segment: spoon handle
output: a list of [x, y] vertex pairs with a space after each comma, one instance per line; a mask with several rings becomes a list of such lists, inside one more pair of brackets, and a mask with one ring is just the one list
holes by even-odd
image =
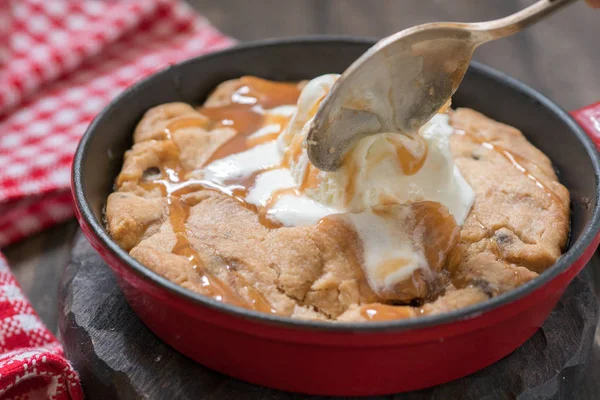
[[471, 29], [479, 32], [478, 38], [480, 42], [479, 44], [492, 40], [508, 36], [534, 24], [562, 8], [579, 0], [541, 0], [528, 7], [520, 11], [506, 17], [486, 22], [469, 24]]

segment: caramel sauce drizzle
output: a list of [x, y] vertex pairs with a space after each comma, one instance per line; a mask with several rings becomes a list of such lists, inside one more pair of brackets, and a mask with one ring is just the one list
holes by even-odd
[[[402, 139], [392, 136], [387, 138], [388, 143], [394, 146], [396, 158], [399, 167], [405, 175], [409, 176], [415, 174], [421, 170], [428, 156], [428, 144], [426, 140], [419, 135], [406, 135], [402, 134]], [[359, 178], [359, 167], [355, 161], [353, 155], [352, 151], [344, 155], [343, 163], [347, 171], [348, 181], [347, 179], [344, 191], [345, 199], [345, 207], [349, 206], [356, 191], [357, 182]], [[417, 146], [421, 149], [420, 154], [415, 154], [408, 149], [402, 141], [405, 138], [416, 142]], [[370, 165], [375, 166], [391, 155], [389, 152], [385, 152], [371, 161]]]
[[[218, 107], [200, 107], [198, 111], [209, 118], [217, 126], [234, 128], [238, 132], [231, 139], [217, 149], [208, 160], [206, 164], [225, 157], [248, 150], [253, 147], [276, 139], [289, 122], [290, 116], [284, 115], [266, 114], [265, 110], [281, 106], [296, 105], [300, 92], [298, 85], [294, 83], [282, 83], [269, 81], [254, 77], [242, 77], [239, 81], [241, 86], [232, 94], [229, 105]], [[272, 229], [282, 226], [278, 223], [270, 220], [267, 215], [268, 207], [257, 207], [246, 202], [245, 198], [260, 174], [283, 166], [269, 167], [255, 172], [248, 176], [235, 180], [227, 181], [225, 186], [218, 185], [213, 183], [213, 187], [218, 187], [221, 191], [234, 197], [245, 207], [253, 211], [258, 215], [259, 221], [263, 226]], [[250, 136], [265, 125], [271, 128], [268, 133], [257, 137]], [[274, 204], [277, 198], [274, 193], [269, 204]]]
[[[198, 111], [219, 126], [233, 128], [238, 133], [216, 150], [207, 162], [207, 164], [230, 155], [244, 151], [258, 144], [268, 141], [269, 139], [247, 138], [265, 124], [265, 110], [285, 105], [296, 105], [300, 92], [297, 84], [289, 83], [282, 83], [265, 80], [254, 77], [246, 76], [239, 79], [240, 86], [230, 97], [231, 104], [217, 107], [199, 107]], [[269, 135], [272, 140], [277, 137], [288, 121], [286, 116], [268, 116], [274, 119], [274, 123], [279, 123], [279, 130]]]
[[416, 310], [409, 306], [395, 306], [375, 303], [375, 304], [366, 305], [360, 307], [360, 315], [368, 321], [374, 322], [381, 321], [385, 321], [409, 318], [413, 316], [417, 313], [423, 315], [425, 313], [423, 308]]
[[[197, 110], [219, 126], [235, 128], [238, 133], [215, 152], [207, 162], [207, 164], [230, 155], [245, 151], [254, 146], [275, 140], [289, 122], [289, 117], [264, 114], [267, 108], [296, 103], [300, 93], [297, 85], [277, 83], [251, 77], [242, 77], [240, 81], [241, 86], [231, 97], [232, 104], [221, 107], [202, 107]], [[303, 136], [295, 135], [284, 155], [281, 165], [256, 172], [250, 176], [235, 182], [227, 182], [227, 184], [236, 187], [235, 194], [243, 199], [252, 187], [258, 175], [270, 169], [279, 168], [289, 168], [292, 163], [297, 163], [303, 153]], [[428, 152], [427, 142], [419, 136], [410, 136], [410, 140], [416, 140], [422, 151], [417, 156], [408, 150], [402, 142], [393, 141], [399, 165], [406, 175], [412, 175], [418, 172], [425, 163]], [[299, 195], [319, 185], [319, 170], [310, 163], [305, 167], [295, 195]], [[349, 176], [345, 190], [345, 203], [349, 204], [355, 193], [359, 170], [358, 165], [351, 162], [351, 157], [347, 157]], [[271, 124], [280, 127], [272, 132], [258, 137], [250, 137], [251, 134], [264, 127], [267, 118]], [[264, 217], [269, 207], [259, 209], [259, 218], [263, 224], [269, 227], [281, 226]], [[308, 113], [309, 119], [317, 113], [321, 101], [326, 97], [324, 96], [316, 102]], [[269, 204], [274, 205], [280, 197], [274, 194]]]
[[452, 251], [460, 241], [460, 228], [456, 223], [453, 216], [449, 212], [447, 208], [436, 202], [430, 201], [423, 201], [411, 204], [411, 214], [416, 221], [416, 231], [424, 230], [423, 239], [422, 238], [423, 251], [428, 263], [432, 269], [437, 271], [441, 269]]
[[283, 158], [282, 163], [282, 167], [286, 168], [290, 167], [292, 162], [298, 162], [303, 150], [302, 144], [303, 138], [299, 135], [295, 135], [292, 140], [285, 152]]
[[[403, 207], [407, 207], [406, 214], [410, 216], [405, 220], [400, 222], [402, 231], [412, 240], [415, 250], [424, 256], [432, 273], [437, 273], [442, 269], [458, 243], [460, 239], [460, 228], [446, 207], [437, 202], [429, 201], [405, 204]], [[369, 321], [381, 321], [415, 316], [415, 312], [422, 314], [426, 312], [411, 306], [397, 306], [386, 304], [367, 304], [361, 306], [359, 310], [361, 316]], [[421, 268], [412, 273], [411, 277], [396, 284], [393, 290], [395, 294], [403, 293], [414, 298], [425, 297], [428, 285], [426, 275]], [[380, 280], [408, 265], [412, 261], [404, 258], [397, 258], [384, 261], [377, 266], [377, 273], [380, 274]], [[396, 214], [396, 210], [386, 207], [374, 207], [372, 212], [383, 218], [389, 218]]]
[[394, 259], [389, 259], [379, 264], [375, 272], [378, 279], [383, 280], [389, 275], [407, 266], [412, 261], [405, 258], [392, 258]]
[[[291, 162], [298, 162], [303, 152], [303, 138], [296, 134], [284, 155], [281, 165], [266, 168], [241, 179], [226, 182], [222, 184], [200, 179], [181, 180], [187, 173], [179, 162], [179, 154], [174, 154], [160, 165], [161, 176], [153, 180], [139, 182], [140, 186], [149, 190], [159, 188], [167, 199], [169, 218], [177, 240], [171, 252], [186, 258], [201, 277], [202, 285], [209, 296], [217, 300], [268, 313], [276, 313], [267, 299], [226, 262], [227, 278], [225, 282], [208, 271], [201, 256], [190, 241], [186, 224], [190, 214], [190, 206], [186, 201], [185, 195], [201, 189], [215, 190], [230, 196], [258, 215], [259, 222], [268, 228], [276, 228], [281, 226], [268, 218], [268, 210], [274, 206], [281, 197], [288, 195], [298, 196], [310, 188], [317, 187], [319, 170], [310, 164], [307, 165], [298, 188], [288, 188], [274, 192], [265, 206], [260, 208], [246, 202], [245, 198], [260, 174], [278, 168], [289, 168]], [[177, 130], [192, 127], [209, 129], [230, 127], [237, 133], [213, 153], [206, 164], [233, 154], [245, 151], [253, 147], [276, 139], [289, 122], [290, 116], [265, 113], [271, 108], [287, 105], [296, 105], [300, 90], [296, 84], [272, 82], [253, 77], [244, 77], [239, 80], [239, 87], [231, 96], [229, 104], [215, 107], [198, 107], [199, 116], [184, 116], [170, 120], [165, 129], [166, 138], [170, 140]], [[427, 156], [427, 143], [418, 135], [412, 140], [419, 140], [424, 149], [420, 156], [415, 156], [401, 143], [395, 143], [398, 161], [405, 174], [412, 175], [422, 168]], [[375, 305], [360, 312], [370, 320], [396, 319], [407, 312], [404, 308], [382, 305]], [[347, 202], [353, 197], [359, 172], [357, 163], [349, 162], [349, 180], [345, 189]], [[426, 256], [433, 264], [445, 259], [445, 249], [434, 250], [430, 245]], [[235, 292], [227, 282], [236, 282], [238, 287], [246, 293], [248, 300]], [[311, 116], [316, 114], [320, 101], [308, 112]], [[268, 128], [264, 135], [252, 136], [257, 130]], [[223, 259], [214, 249], [207, 247], [213, 255]]]
[[[420, 238], [414, 242], [421, 246], [421, 251], [431, 269], [437, 271], [441, 269], [445, 263], [449, 255], [459, 242], [460, 238], [460, 228], [456, 223], [453, 217], [445, 206], [440, 203], [432, 201], [419, 201], [421, 202], [410, 203], [405, 206], [410, 208], [411, 223], [405, 227], [409, 233], [420, 232]], [[384, 219], [390, 217], [393, 211], [386, 207], [374, 207], [373, 212]]]
[[202, 285], [207, 295], [217, 300], [247, 308], [251, 308], [248, 303], [234, 292], [226, 283], [207, 271], [201, 257], [190, 242], [185, 225], [190, 213], [190, 208], [183, 197], [187, 194], [204, 187], [198, 182], [180, 182], [179, 174], [183, 169], [178, 165], [173, 169], [176, 158], [171, 158], [161, 166], [161, 175], [159, 179], [139, 182], [140, 187], [149, 190], [159, 188], [167, 200], [169, 220], [176, 238], [176, 242], [171, 251], [174, 254], [183, 256], [188, 260], [194, 270], [199, 274]]
[[[189, 262], [194, 270], [199, 274], [202, 285], [207, 295], [217, 300], [242, 307], [269, 313], [276, 313], [263, 295], [254, 288], [238, 273], [231, 268], [229, 264], [225, 263], [225, 267], [231, 279], [237, 281], [240, 288], [246, 291], [250, 299], [250, 303], [240, 296], [226, 283], [208, 271], [200, 255], [190, 242], [185, 224], [190, 214], [190, 207], [183, 196], [201, 189], [210, 189], [227, 190], [221, 187], [216, 188], [209, 182], [201, 180], [180, 181], [179, 174], [184, 171], [180, 166], [172, 167], [174, 161], [171, 159], [162, 165], [161, 178], [139, 183], [141, 187], [147, 190], [159, 188], [167, 200], [169, 220], [177, 240], [171, 251], [174, 254], [184, 256]], [[214, 249], [207, 247], [213, 254], [224, 261]]]
[[352, 153], [348, 153], [344, 158], [343, 162], [348, 172], [347, 174], [348, 178], [344, 189], [345, 201], [345, 206], [348, 207], [355, 193], [358, 176], [359, 169], [357, 164], [352, 156]]
[[252, 204], [248, 203], [245, 199], [253, 185], [258, 175], [267, 171], [276, 169], [279, 167], [273, 167], [262, 170], [256, 171], [252, 174], [235, 182], [235, 183], [225, 186], [212, 183], [213, 187], [218, 188], [218, 190], [233, 197], [240, 202], [241, 205], [257, 214], [260, 223], [267, 228], [272, 229], [278, 228], [282, 226], [281, 224], [268, 218], [268, 210], [273, 207], [278, 200], [285, 194], [293, 194], [297, 195], [300, 193], [292, 188], [275, 191], [268, 200], [266, 205], [262, 207], [258, 207]]
[[176, 118], [171, 121], [167, 124], [166, 129], [170, 133], [179, 129], [193, 127], [205, 128], [209, 126], [210, 122], [208, 118], [200, 115], [194, 115], [196, 116], [182, 117]]
[[[248, 305], [231, 289], [231, 287], [216, 277], [206, 271], [202, 259], [189, 240], [185, 223], [189, 215], [190, 209], [182, 198], [172, 193], [167, 199], [169, 210], [169, 218], [176, 236], [177, 241], [172, 250], [172, 253], [186, 257], [189, 261], [196, 272], [201, 275], [202, 285], [207, 292], [209, 296], [217, 300], [244, 307]], [[229, 269], [229, 265], [225, 268]]]
[[263, 134], [259, 136], [250, 136], [246, 138], [246, 143], [249, 148], [271, 141], [276, 140], [281, 132], [287, 125], [289, 121], [290, 117], [283, 115], [275, 115], [271, 114], [266, 118], [268, 123], [262, 129], [269, 128], [268, 133]]
[[[231, 127], [237, 130], [237, 134], [217, 150], [208, 160], [207, 164], [230, 155], [248, 150], [250, 148], [276, 139], [289, 122], [290, 116], [266, 114], [265, 109], [286, 105], [296, 105], [300, 92], [296, 84], [271, 82], [252, 77], [244, 77], [240, 79], [241, 86], [231, 97], [232, 104], [222, 107], [202, 107], [197, 110], [221, 127]], [[281, 164], [257, 171], [249, 176], [233, 181], [228, 181], [224, 188], [244, 204], [247, 208], [251, 209], [257, 213], [261, 224], [271, 229], [281, 227], [279, 223], [275, 222], [268, 218], [268, 210], [273, 207], [280, 198], [285, 195], [299, 195], [310, 188], [316, 187], [319, 183], [318, 178], [319, 170], [310, 164], [306, 166], [298, 189], [284, 189], [273, 193], [264, 207], [258, 207], [245, 203], [245, 198], [260, 174], [278, 168], [289, 168], [292, 162], [298, 162], [303, 150], [303, 138], [296, 134], [284, 155]], [[274, 127], [266, 134], [256, 137], [251, 136], [254, 132], [266, 126]], [[309, 117], [314, 116], [319, 108], [320, 101], [309, 111]]]
[[286, 189], [281, 189], [274, 192], [265, 205], [264, 209], [268, 210], [272, 208], [277, 202], [281, 197], [288, 195], [298, 196], [300, 193], [298, 189], [294, 188], [284, 188]]
[[510, 162], [511, 165], [522, 173], [536, 185], [536, 186], [545, 191], [552, 200], [559, 205], [561, 205], [562, 201], [560, 197], [525, 167], [522, 163], [528, 161], [527, 159], [517, 154], [510, 151], [499, 145], [488, 142], [470, 133], [463, 130], [455, 129], [455, 132], [460, 135], [467, 137], [474, 142], [479, 144], [485, 148], [493, 151], [500, 155]]
[[[241, 180], [223, 185], [205, 180], [194, 179], [182, 180], [186, 172], [179, 161], [179, 154], [170, 154], [158, 167], [161, 172], [159, 178], [146, 180], [142, 179], [138, 182], [141, 187], [147, 190], [159, 188], [167, 200], [169, 219], [177, 240], [172, 250], [173, 253], [185, 257], [200, 276], [202, 284], [208, 295], [216, 300], [268, 313], [276, 312], [264, 296], [226, 262], [227, 280], [237, 282], [237, 286], [247, 294], [250, 302], [238, 294], [226, 283], [208, 271], [200, 255], [190, 241], [186, 224], [190, 211], [190, 205], [186, 202], [185, 195], [201, 189], [215, 190], [233, 197], [247, 208], [261, 215], [258, 209], [245, 201], [245, 196], [253, 184], [260, 171]], [[248, 136], [261, 127], [265, 120], [265, 110], [282, 105], [295, 105], [300, 92], [295, 84], [271, 82], [252, 77], [244, 77], [239, 80], [241, 85], [232, 95], [230, 104], [218, 107], [199, 107], [200, 116], [178, 117], [169, 122], [165, 129], [166, 139], [171, 140], [174, 132], [180, 129], [192, 127], [209, 128], [215, 124], [222, 127], [231, 127], [237, 131], [236, 135], [217, 150], [208, 162], [235, 153], [244, 151], [253, 146], [275, 139], [290, 118], [283, 116], [270, 116], [272, 124], [279, 124], [269, 134], [248, 140]], [[277, 227], [263, 215], [260, 222], [269, 227]], [[223, 259], [214, 249], [209, 248], [213, 255]]]
[[415, 140], [423, 150], [421, 156], [416, 156], [411, 152], [401, 143], [394, 143], [396, 146], [396, 153], [399, 164], [404, 174], [409, 176], [417, 173], [423, 166], [427, 158], [428, 152], [428, 145], [424, 138], [418, 135], [406, 136], [412, 139], [410, 140]]
[[306, 192], [308, 189], [315, 188], [319, 185], [320, 181], [319, 180], [319, 176], [320, 170], [309, 163], [306, 167], [303, 174], [302, 179], [299, 186], [299, 192], [302, 193]]

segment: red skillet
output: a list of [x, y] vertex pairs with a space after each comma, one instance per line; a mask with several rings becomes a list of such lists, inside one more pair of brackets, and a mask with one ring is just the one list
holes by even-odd
[[[90, 125], [76, 152], [73, 168], [73, 188], [78, 218], [85, 235], [115, 273], [130, 305], [149, 328], [176, 349], [210, 368], [250, 382], [285, 390], [322, 395], [372, 395], [414, 390], [446, 382], [474, 372], [504, 357], [523, 343], [541, 326], [571, 280], [589, 260], [600, 240], [600, 207], [598, 203], [600, 162], [594, 144], [568, 114], [542, 95], [521, 83], [481, 64], [473, 63], [453, 101], [454, 105], [471, 107], [493, 118], [521, 129], [531, 142], [551, 158], [562, 182], [572, 193], [572, 226], [570, 246], [561, 258], [538, 278], [512, 291], [480, 304], [445, 314], [408, 320], [364, 324], [308, 322], [286, 319], [237, 308], [187, 291], [151, 271], [136, 261], [111, 240], [102, 223], [102, 209], [121, 165], [123, 152], [130, 147], [133, 128], [148, 108], [165, 102], [181, 101], [199, 104], [217, 83], [244, 75], [253, 75], [276, 80], [301, 80], [332, 72], [341, 72], [375, 42], [364, 40], [330, 38], [276, 40], [244, 45], [174, 65], [140, 82], [113, 101]], [[597, 141], [600, 137], [600, 103], [574, 113], [575, 117]]]

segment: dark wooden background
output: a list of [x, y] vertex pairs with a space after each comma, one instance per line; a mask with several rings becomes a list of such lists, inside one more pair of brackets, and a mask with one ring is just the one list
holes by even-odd
[[[339, 34], [359, 36], [381, 37], [416, 24], [433, 21], [477, 21], [497, 18], [514, 12], [532, 3], [532, 0], [189, 0], [193, 7], [202, 13], [226, 34], [242, 41], [284, 36], [318, 34]], [[488, 44], [477, 50], [475, 58], [524, 81], [548, 96], [567, 109], [575, 109], [600, 100], [600, 10], [590, 10], [582, 1], [551, 17], [542, 23], [512, 37]], [[56, 294], [59, 276], [69, 257], [70, 246], [77, 228], [75, 221], [70, 221], [3, 250], [25, 292], [31, 300], [34, 307], [52, 331], [57, 332], [57, 311]], [[595, 377], [600, 373], [600, 336], [597, 332], [594, 350], [595, 355], [586, 384], [598, 391], [600, 384]]]

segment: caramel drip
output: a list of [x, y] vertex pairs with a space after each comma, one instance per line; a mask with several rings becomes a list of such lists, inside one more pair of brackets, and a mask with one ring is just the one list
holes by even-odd
[[272, 220], [268, 217], [268, 213], [264, 212], [259, 212], [258, 215], [259, 222], [265, 227], [271, 229], [281, 228], [283, 226], [282, 224]]
[[[204, 289], [207, 295], [217, 300], [242, 307], [268, 313], [276, 312], [265, 297], [251, 285], [220, 256], [216, 250], [207, 246], [210, 252], [222, 260], [230, 280], [236, 282], [238, 288], [246, 292], [251, 301], [246, 300], [238, 294], [226, 283], [208, 271], [200, 255], [190, 242], [187, 229], [185, 225], [190, 213], [190, 206], [186, 202], [184, 195], [203, 189], [215, 190], [229, 195], [241, 202], [245, 206], [256, 212], [256, 208], [248, 204], [244, 200], [234, 193], [235, 187], [224, 186], [203, 180], [185, 180], [181, 178], [185, 173], [184, 167], [180, 164], [178, 151], [165, 157], [158, 166], [161, 172], [159, 177], [147, 180], [143, 178], [138, 182], [139, 186], [147, 190], [152, 190], [158, 188], [167, 200], [169, 220], [177, 240], [171, 252], [184, 257], [190, 262], [192, 267], [199, 275]], [[208, 122], [201, 118], [182, 118], [173, 121], [166, 127], [165, 132], [169, 138], [175, 130], [191, 126], [202, 126]]]
[[[244, 76], [239, 79], [240, 88], [232, 95], [232, 102], [240, 104], [259, 104], [266, 109], [274, 108], [283, 105], [296, 105], [301, 90], [297, 82], [280, 82], [263, 79], [251, 76]], [[246, 99], [240, 100], [241, 96]]]
[[421, 246], [428, 264], [432, 270], [438, 271], [442, 268], [449, 256], [460, 240], [460, 228], [456, 223], [453, 216], [449, 212], [447, 208], [440, 203], [431, 201], [425, 201], [411, 204], [411, 214], [415, 220], [415, 225], [414, 232], [422, 232], [421, 237], [414, 238], [421, 243]]
[[[216, 107], [200, 107], [198, 111], [219, 126], [233, 128], [238, 133], [220, 147], [210, 158], [206, 164], [229, 155], [244, 151], [259, 143], [253, 138], [248, 141], [248, 136], [255, 132], [265, 124], [265, 110], [280, 106], [296, 104], [300, 93], [297, 84], [291, 83], [272, 82], [254, 77], [242, 77], [239, 81], [241, 86], [233, 93], [230, 99], [230, 104]], [[275, 123], [279, 123], [281, 131], [287, 122], [287, 117], [269, 116], [275, 119]]]
[[179, 176], [175, 169], [166, 166], [172, 163], [168, 161], [161, 168], [161, 177], [155, 180], [138, 183], [143, 189], [150, 190], [158, 187], [167, 199], [169, 221], [177, 240], [171, 252], [185, 257], [190, 263], [192, 267], [200, 276], [204, 290], [206, 290], [207, 295], [217, 300], [247, 308], [249, 304], [240, 297], [226, 284], [217, 277], [207, 271], [201, 258], [190, 242], [185, 224], [189, 216], [190, 207], [181, 196], [205, 187], [199, 182], [179, 182]]
[[253, 309], [266, 313], [276, 314], [276, 311], [262, 294], [262, 293], [252, 286], [242, 275], [235, 271], [235, 275], [239, 283], [238, 286], [245, 290], [248, 296], [251, 300], [251, 304]]
[[[440, 271], [459, 242], [460, 238], [460, 228], [446, 207], [440, 203], [432, 201], [422, 201], [403, 205], [408, 216], [402, 223], [402, 229], [411, 239], [415, 249], [424, 256], [431, 271]], [[377, 206], [372, 208], [373, 213], [384, 219], [392, 220], [398, 218], [397, 209], [388, 207]], [[381, 273], [387, 272], [393, 267], [386, 262], [379, 266]], [[397, 260], [392, 260], [398, 266], [401, 262]]]
[[295, 188], [287, 188], [285, 189], [281, 189], [274, 192], [266, 203], [265, 205], [265, 209], [267, 210], [273, 207], [281, 197], [288, 195], [292, 195], [296, 196], [299, 195], [299, 191]]
[[270, 219], [267, 217], [268, 209], [274, 205], [279, 197], [276, 197], [279, 191], [273, 193], [271, 197], [268, 201], [268, 205], [264, 207], [257, 207], [254, 205], [246, 202], [245, 198], [254, 185], [256, 179], [261, 173], [278, 168], [279, 167], [273, 167], [264, 170], [256, 171], [253, 174], [231, 183], [226, 186], [221, 186], [217, 184], [213, 184], [216, 189], [237, 199], [241, 205], [257, 214], [259, 222], [264, 226], [270, 229], [280, 228], [282, 225]]
[[[292, 162], [298, 163], [304, 149], [304, 137], [300, 135], [294, 135], [286, 150], [284, 154], [283, 159], [281, 166], [285, 168], [289, 168]], [[309, 111], [307, 115], [309, 119], [314, 117], [317, 112], [322, 100], [327, 96], [323, 95], [313, 106]], [[309, 172], [305, 170], [305, 176]], [[297, 126], [296, 128], [298, 129], [302, 128]], [[309, 166], [313, 166], [310, 163]]]
[[290, 117], [286, 115], [268, 115], [265, 122], [267, 124], [264, 126], [271, 128], [269, 132], [260, 136], [253, 136], [247, 137], [246, 141], [247, 149], [270, 141], [276, 140], [279, 135], [282, 131], [289, 123]]
[[402, 142], [394, 143], [396, 147], [396, 153], [399, 164], [402, 170], [405, 175], [414, 175], [422, 168], [427, 158], [428, 152], [428, 144], [420, 135], [416, 135], [409, 137], [413, 140], [417, 141], [420, 147], [423, 148], [421, 156], [416, 156], [410, 151], [406, 147]]
[[239, 136], [246, 136], [256, 131], [262, 126], [264, 118], [264, 108], [259, 104], [251, 105], [233, 103], [217, 107], [202, 107], [197, 110], [202, 114], [218, 125], [224, 127], [230, 127], [236, 130]]
[[209, 126], [210, 120], [204, 116], [200, 115], [196, 115], [194, 116], [185, 116], [173, 119], [167, 124], [166, 129], [171, 133], [179, 129], [187, 128], [192, 127], [197, 127], [205, 129]]
[[343, 161], [347, 172], [348, 181], [347, 179], [344, 189], [344, 196], [345, 206], [348, 207], [351, 201], [354, 196], [356, 189], [356, 185], [358, 178], [358, 174], [359, 170], [358, 165], [354, 160], [351, 153], [346, 155]]
[[327, 95], [328, 94], [324, 94], [318, 99], [310, 110], [309, 109], [308, 115], [309, 119], [314, 117], [317, 113], [322, 102]]
[[376, 275], [378, 279], [382, 281], [389, 275], [396, 272], [401, 269], [407, 266], [412, 261], [405, 258], [395, 258], [393, 259], [389, 259], [379, 264], [376, 270]]
[[302, 153], [303, 147], [302, 148], [303, 137], [299, 135], [295, 135], [292, 140], [285, 152], [283, 158], [281, 165], [285, 168], [289, 168], [292, 162], [297, 163]]
[[[185, 224], [189, 216], [190, 208], [183, 197], [187, 194], [202, 189], [216, 190], [227, 193], [227, 188], [218, 186], [206, 181], [198, 180], [192, 180], [180, 182], [176, 170], [165, 166], [171, 162], [166, 162], [162, 169], [162, 176], [158, 179], [148, 182], [139, 182], [140, 186], [148, 190], [160, 188], [167, 199], [169, 220], [177, 239], [171, 253], [186, 257], [195, 271], [200, 275], [203, 287], [209, 296], [217, 300], [247, 308], [269, 313], [276, 313], [263, 295], [254, 288], [238, 273], [232, 270], [230, 266], [225, 263], [225, 267], [237, 282], [239, 287], [247, 293], [251, 300], [250, 304], [232, 290], [230, 286], [217, 277], [207, 271], [201, 257], [190, 242]], [[214, 254], [219, 256], [214, 249], [210, 249]]]
[[218, 148], [205, 163], [207, 165], [214, 161], [236, 153], [242, 152], [248, 149], [247, 140], [247, 136], [261, 127], [264, 119], [264, 112], [262, 108], [258, 106], [251, 106], [236, 104], [232, 104], [224, 106], [211, 108], [204, 107], [199, 109], [199, 112], [207, 116], [214, 121], [218, 121], [219, 126], [232, 128], [236, 130], [236, 134]]
[[[387, 138], [388, 143], [394, 147], [396, 159], [400, 168], [406, 176], [413, 175], [422, 169], [428, 155], [428, 144], [426, 140], [418, 135], [406, 135], [394, 135]], [[344, 193], [345, 205], [348, 206], [355, 194], [360, 171], [358, 164], [354, 159], [352, 151], [344, 156], [343, 163], [346, 169], [348, 178], [345, 185]], [[377, 165], [385, 159], [395, 154], [388, 151], [384, 151], [371, 160], [367, 168]], [[416, 143], [421, 150], [419, 155], [416, 155], [406, 147], [405, 138]], [[309, 180], [309, 175], [305, 178]]]
[[546, 192], [553, 201], [559, 205], [563, 204], [561, 198], [522, 164], [524, 161], [528, 161], [527, 159], [502, 147], [502, 146], [490, 143], [472, 134], [461, 130], [457, 130], [458, 133], [481, 145], [486, 149], [494, 151], [502, 156], [511, 163], [511, 165], [522, 173], [538, 187]]
[[281, 127], [277, 132], [263, 135], [259, 137], [253, 138], [248, 138], [246, 142], [246, 146], [247, 148], [251, 148], [262, 144], [276, 140], [279, 135], [281, 131]]
[[[397, 134], [386, 137], [387, 142], [395, 148], [394, 153], [387, 152], [382, 152], [375, 157], [371, 159], [370, 165], [375, 166], [390, 156], [395, 155], [399, 166], [404, 175], [413, 175], [420, 171], [426, 161], [428, 153], [428, 144], [426, 140], [419, 135]], [[419, 154], [416, 155], [407, 148], [406, 140], [414, 142], [419, 149]]]
[[209, 296], [217, 300], [247, 308], [248, 304], [241, 298], [226, 284], [217, 277], [207, 272], [201, 257], [189, 241], [188, 235], [185, 223], [189, 215], [189, 206], [178, 196], [173, 194], [167, 198], [169, 209], [169, 218], [177, 239], [177, 241], [172, 250], [172, 253], [186, 257], [189, 261], [196, 272], [200, 274], [203, 287]]
[[173, 119], [169, 121], [164, 130], [166, 140], [171, 140], [174, 138], [172, 136], [174, 132], [180, 129], [194, 127], [205, 129], [209, 127], [210, 123], [209, 119], [202, 115], [185, 116], [185, 115]]
[[451, 99], [450, 99], [445, 103], [444, 103], [438, 112], [439, 113], [447, 113], [450, 108], [451, 104]]
[[[242, 77], [239, 81], [240, 86], [232, 95], [227, 105], [215, 107], [200, 107], [199, 112], [210, 119], [212, 123], [222, 127], [230, 127], [236, 130], [237, 134], [215, 151], [206, 164], [233, 154], [245, 151], [252, 147], [272, 141], [276, 139], [289, 122], [290, 116], [274, 114], [266, 114], [265, 111], [276, 107], [296, 104], [300, 91], [298, 85], [294, 83], [284, 83], [268, 81], [253, 77]], [[281, 225], [269, 219], [267, 213], [268, 207], [258, 208], [246, 202], [245, 198], [260, 174], [277, 167], [271, 167], [255, 172], [249, 176], [233, 181], [229, 181], [223, 186], [213, 183], [212, 188], [235, 197], [243, 206], [257, 214], [261, 224], [270, 229], [281, 227]], [[264, 135], [254, 137], [250, 136], [264, 126], [272, 126], [272, 130]], [[273, 198], [276, 203], [275, 194]]]
[[308, 163], [304, 171], [299, 187], [299, 192], [302, 193], [306, 192], [309, 189], [315, 188], [320, 184], [319, 175], [320, 170], [312, 165], [313, 164]]
[[[368, 321], [376, 322], [377, 321], [385, 321], [409, 318], [415, 316], [416, 310], [408, 306], [394, 306], [383, 304], [371, 304], [360, 307], [360, 315]], [[420, 312], [422, 315], [422, 308]]]
[[249, 192], [253, 187], [258, 176], [263, 172], [268, 170], [262, 170], [260, 171], [256, 171], [250, 175], [234, 181], [228, 182], [228, 185], [223, 187], [224, 192], [228, 190], [236, 197], [240, 200], [245, 202], [245, 199]]
[[270, 229], [273, 229], [282, 227], [282, 224], [273, 220], [269, 218], [268, 212], [277, 202], [280, 198], [286, 195], [299, 195], [298, 189], [293, 188], [288, 188], [282, 189], [273, 192], [263, 207], [254, 207], [256, 213], [257, 213], [259, 221], [262, 225]]

